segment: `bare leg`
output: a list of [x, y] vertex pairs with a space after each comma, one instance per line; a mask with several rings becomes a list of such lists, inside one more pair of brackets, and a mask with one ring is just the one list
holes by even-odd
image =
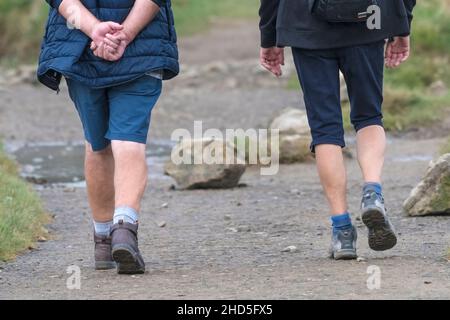
[[342, 150], [340, 146], [324, 144], [325, 145], [319, 145], [315, 147], [316, 154], [317, 166], [322, 185], [326, 196], [329, 203], [332, 215], [339, 215], [347, 212], [348, 206], [347, 208], [346, 187], [347, 189], [346, 180], [346, 170]]
[[115, 191], [115, 207], [129, 207], [139, 212], [142, 198], [147, 184], [147, 173], [148, 171], [146, 162], [145, 151], [146, 146], [143, 144], [125, 141], [112, 141], [112, 147], [115, 163], [115, 175], [114, 179]]
[[113, 220], [114, 208], [114, 160], [111, 148], [111, 146], [99, 152], [94, 152], [90, 144], [86, 142], [85, 169], [88, 197], [94, 220], [97, 222], [107, 222]]
[[386, 147], [386, 136], [384, 128], [377, 125], [362, 128], [357, 135], [357, 145], [358, 161], [362, 171], [363, 177], [365, 182], [381, 183], [381, 178]]

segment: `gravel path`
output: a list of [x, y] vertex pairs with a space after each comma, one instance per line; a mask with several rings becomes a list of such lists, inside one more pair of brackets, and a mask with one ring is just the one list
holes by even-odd
[[[271, 177], [261, 177], [257, 168], [249, 168], [241, 181], [248, 186], [231, 190], [211, 191], [170, 191], [171, 180], [162, 176], [161, 167], [151, 167], [152, 179], [145, 197], [141, 220], [140, 243], [148, 268], [147, 274], [136, 276], [119, 276], [113, 271], [93, 272], [91, 223], [84, 189], [59, 186], [36, 187], [48, 210], [56, 217], [49, 227], [53, 238], [8, 264], [0, 265], [0, 299], [125, 299], [203, 299], [207, 298], [242, 299], [248, 298], [287, 299], [369, 299], [450, 298], [450, 265], [446, 258], [446, 251], [450, 244], [450, 219], [445, 217], [410, 218], [403, 216], [401, 204], [424, 173], [429, 161], [436, 157], [442, 139], [430, 137], [426, 139], [391, 137], [385, 172], [386, 200], [394, 223], [399, 233], [399, 245], [392, 250], [381, 254], [368, 250], [365, 228], [358, 221], [360, 261], [335, 262], [326, 258], [330, 235], [326, 206], [313, 163], [282, 166], [278, 175]], [[182, 59], [189, 74], [167, 85], [165, 94], [153, 116], [151, 139], [169, 139], [172, 130], [179, 127], [191, 129], [195, 120], [203, 120], [205, 127], [230, 128], [265, 127], [271, 114], [287, 106], [299, 106], [300, 93], [284, 90], [277, 80], [262, 75], [255, 70], [258, 41], [258, 31], [252, 23], [238, 23], [227, 29], [217, 28], [209, 34], [182, 40]], [[58, 97], [42, 87], [20, 85], [0, 90], [0, 132], [8, 143], [22, 144], [31, 142], [82, 141], [78, 120], [64, 89]], [[355, 160], [348, 160], [350, 200], [351, 210], [357, 216], [361, 186], [359, 169]], [[72, 265], [81, 267], [81, 290], [70, 290], [66, 288], [67, 268]], [[380, 289], [370, 290], [366, 283], [373, 265], [381, 271]], [[238, 35], [243, 38], [237, 51], [230, 43]], [[282, 253], [287, 246], [297, 246], [297, 252]], [[156, 225], [163, 221], [167, 223], [163, 229]], [[203, 75], [204, 68], [209, 68], [210, 72]], [[351, 135], [348, 143], [353, 147]]]

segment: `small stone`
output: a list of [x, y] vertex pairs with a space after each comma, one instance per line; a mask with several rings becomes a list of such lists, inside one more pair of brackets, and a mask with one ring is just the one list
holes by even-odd
[[357, 257], [357, 262], [366, 262], [366, 259], [362, 257]]
[[297, 252], [297, 247], [295, 246], [289, 246], [285, 248], [282, 251], [282, 252], [287, 253], [292, 253]]
[[158, 223], [158, 227], [162, 228], [166, 227], [167, 223], [165, 221], [161, 221], [163, 222]]
[[299, 189], [293, 189], [289, 191], [291, 192], [289, 193], [294, 194], [300, 194], [300, 193]]
[[232, 219], [231, 215], [228, 215], [228, 214], [224, 216], [224, 220], [229, 221]]
[[428, 285], [433, 283], [430, 281], [424, 281], [424, 284]]
[[236, 233], [239, 231], [235, 228], [232, 227], [225, 229], [230, 232]]
[[238, 232], [249, 232], [251, 231], [251, 227], [246, 225], [241, 225], [243, 226], [240, 226], [237, 228]]
[[45, 237], [41, 236], [37, 238], [39, 239], [36, 241], [41, 242], [47, 242], [48, 241]]
[[169, 204], [167, 203], [163, 203], [161, 206], [161, 208], [168, 208], [169, 206]]
[[237, 202], [236, 204], [238, 207], [242, 206], [242, 203], [241, 202]]

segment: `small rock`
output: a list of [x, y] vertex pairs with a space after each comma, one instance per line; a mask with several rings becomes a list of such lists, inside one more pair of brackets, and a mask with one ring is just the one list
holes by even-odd
[[165, 221], [161, 221], [163, 222], [158, 223], [158, 227], [162, 228], [166, 227], [167, 223]]
[[446, 84], [441, 80], [438, 80], [430, 85], [428, 89], [431, 95], [438, 97], [440, 97], [445, 96], [448, 92], [448, 88]]
[[357, 262], [366, 262], [366, 259], [362, 257], [357, 257]]
[[239, 207], [243, 205], [242, 204], [241, 202], [237, 202], [236, 205], [237, 206]]
[[229, 221], [232, 219], [231, 215], [225, 215], [224, 218], [224, 220]]
[[163, 203], [161, 206], [161, 208], [168, 208], [169, 206], [169, 204], [167, 203]]
[[424, 281], [424, 284], [428, 285], [433, 283], [430, 281]]
[[232, 227], [225, 229], [230, 232], [236, 233], [239, 231], [235, 228]]
[[297, 247], [295, 246], [289, 246], [285, 248], [280, 252], [288, 253], [292, 253], [297, 252]]
[[251, 227], [246, 225], [241, 225], [243, 226], [240, 226], [237, 228], [238, 232], [249, 232], [251, 231]]
[[47, 242], [48, 241], [45, 237], [41, 236], [40, 236], [37, 241], [40, 242]]

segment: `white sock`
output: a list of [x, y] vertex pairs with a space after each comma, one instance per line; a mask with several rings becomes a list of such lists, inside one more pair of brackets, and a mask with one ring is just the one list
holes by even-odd
[[95, 233], [100, 236], [109, 236], [110, 232], [110, 230], [113, 224], [113, 220], [106, 222], [99, 222], [93, 221], [94, 225]]
[[115, 209], [114, 218], [114, 224], [118, 224], [121, 219], [124, 222], [132, 224], [137, 224], [138, 220], [138, 214], [133, 208], [124, 206], [125, 207], [119, 207]]

